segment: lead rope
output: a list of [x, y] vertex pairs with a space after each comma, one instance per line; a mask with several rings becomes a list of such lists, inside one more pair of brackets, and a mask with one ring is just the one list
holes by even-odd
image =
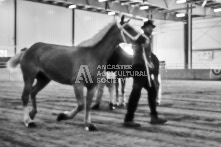
[[151, 82], [151, 80], [149, 68], [148, 66], [149, 64], [146, 56], [144, 47], [142, 47], [143, 52], [143, 56], [144, 60], [147, 73], [147, 78], [149, 86], [150, 87], [152, 87]]
[[123, 32], [124, 31], [121, 31], [121, 35], [123, 39], [124, 42], [127, 43], [127, 41]]

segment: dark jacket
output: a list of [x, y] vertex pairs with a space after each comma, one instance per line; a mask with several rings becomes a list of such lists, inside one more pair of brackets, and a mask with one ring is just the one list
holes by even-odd
[[[151, 74], [158, 75], [159, 73], [159, 61], [155, 54], [153, 53], [152, 53], [151, 49], [151, 45], [149, 45], [149, 46], [145, 48], [145, 51], [147, 59], [149, 63], [152, 67], [153, 68], [149, 67]], [[143, 65], [141, 66], [145, 67], [145, 64], [143, 56], [143, 51], [142, 46], [133, 46], [134, 52], [133, 66], [139, 65]]]

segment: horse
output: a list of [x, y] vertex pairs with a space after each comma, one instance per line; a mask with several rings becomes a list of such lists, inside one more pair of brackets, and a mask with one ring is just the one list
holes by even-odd
[[[36, 96], [40, 90], [41, 90], [52, 80], [62, 84], [70, 85], [74, 86], [74, 90], [77, 101], [77, 107], [70, 111], [66, 111], [58, 115], [57, 121], [66, 120], [74, 118], [78, 112], [82, 111], [85, 107], [84, 122], [84, 126], [87, 131], [98, 131], [97, 127], [91, 122], [90, 111], [92, 100], [98, 84], [97, 80], [103, 76], [97, 75], [99, 71], [103, 72], [103, 69], [98, 69], [98, 65], [106, 65], [107, 61], [112, 53], [116, 50], [116, 46], [120, 43], [126, 41], [137, 44], [142, 44], [146, 38], [127, 23], [129, 22], [124, 22], [124, 15], [121, 19], [120, 23], [115, 21], [106, 26], [92, 38], [82, 43], [78, 46], [66, 46], [39, 42], [32, 45], [28, 50], [22, 51], [10, 59], [7, 63], [8, 69], [16, 68], [19, 63], [23, 75], [24, 85], [22, 96], [24, 123], [26, 127], [36, 127], [34, 120], [37, 113]], [[32, 109], [30, 112], [28, 107], [29, 97], [31, 98], [32, 105]], [[84, 97], [83, 90], [85, 86], [87, 90], [86, 97]], [[33, 87], [34, 80], [38, 80]]]
[[[96, 110], [99, 109], [99, 105], [103, 95], [103, 90], [106, 84], [107, 88], [108, 86], [110, 102], [109, 105], [110, 110], [114, 110], [115, 108], [115, 102], [118, 100], [119, 96], [118, 88], [119, 86], [118, 79], [121, 78], [121, 81], [124, 83], [126, 83], [122, 81], [126, 79], [126, 77], [124, 76], [120, 76], [118, 73], [115, 78], [114, 76], [114, 80], [112, 83], [111, 79], [109, 82], [105, 83], [100, 83], [98, 86], [98, 90], [95, 104], [92, 107], [92, 109]], [[107, 61], [107, 65], [132, 65], [133, 57], [133, 55], [130, 55], [128, 54], [118, 45], [116, 50]], [[115, 68], [111, 69], [107, 69], [107, 71], [112, 73], [119, 72], [125, 72], [125, 69], [118, 69]], [[125, 100], [126, 102], [124, 95], [124, 88], [125, 84], [122, 84], [122, 101]], [[115, 101], [114, 94], [114, 87], [116, 87], [116, 99]]]
[[[130, 70], [126, 69], [113, 69], [109, 71], [112, 72], [117, 72], [116, 77], [115, 83], [107, 83], [106, 87], [107, 86], [109, 91], [109, 95], [110, 101], [109, 106], [110, 110], [114, 110], [115, 108], [116, 103], [119, 102], [117, 105], [119, 107], [126, 107], [127, 100], [125, 96], [125, 92], [126, 78], [128, 78], [133, 77], [129, 74], [124, 74], [128, 71]], [[131, 46], [128, 48], [124, 49], [123, 46], [118, 45], [117, 47], [118, 49], [112, 54], [107, 63], [107, 65], [132, 65], [133, 61], [133, 52], [129, 52], [125, 49], [132, 50], [132, 46]], [[92, 109], [97, 110], [99, 109], [100, 102], [102, 98], [103, 92], [104, 86], [105, 88], [105, 83], [100, 83], [98, 87], [98, 91], [95, 104], [92, 107]], [[159, 75], [155, 75], [157, 78], [159, 85], [158, 91], [157, 98], [156, 100], [158, 105], [160, 104], [161, 100], [161, 78], [160, 73]], [[123, 97], [119, 98], [119, 80], [120, 78], [121, 86], [121, 90], [122, 96]], [[152, 61], [154, 65], [157, 68], [159, 68], [159, 64], [158, 61]], [[114, 99], [114, 88], [115, 86], [116, 95], [116, 99]]]

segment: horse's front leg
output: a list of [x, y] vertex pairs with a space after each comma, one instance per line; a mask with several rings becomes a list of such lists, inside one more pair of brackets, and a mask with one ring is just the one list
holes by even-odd
[[159, 74], [157, 79], [158, 81], [159, 86], [158, 87], [157, 100], [156, 98], [157, 104], [158, 105], [160, 105], [162, 97], [162, 90], [161, 79], [161, 75]]
[[125, 88], [126, 82], [126, 78], [122, 78], [121, 81], [121, 86], [122, 98], [122, 102], [123, 106], [125, 106], [126, 108], [127, 104], [127, 100], [125, 96]]
[[97, 88], [97, 86], [92, 87], [94, 88], [88, 88], [87, 91], [87, 95], [85, 101], [85, 121], [84, 119], [85, 123], [84, 121], [85, 125], [85, 129], [88, 131], [97, 131], [97, 129], [95, 125], [91, 123], [91, 118], [90, 113], [91, 105], [95, 92]]
[[72, 85], [74, 86], [75, 95], [77, 100], [77, 107], [73, 109], [70, 111], [66, 111], [62, 113], [59, 114], [57, 118], [57, 121], [66, 120], [74, 118], [76, 114], [84, 109], [84, 101], [83, 88], [84, 88], [83, 84], [76, 84]]
[[99, 110], [100, 108], [100, 104], [102, 99], [104, 88], [106, 83], [102, 83], [104, 82], [98, 84], [98, 89], [97, 87], [98, 91], [97, 89], [97, 94], [96, 98], [95, 103], [91, 108], [93, 110]]
[[156, 88], [157, 94], [156, 101], [157, 105], [160, 105], [161, 101], [162, 94], [162, 90], [161, 87], [162, 89], [161, 84], [161, 78], [160, 74], [156, 75], [152, 75], [152, 79], [154, 84]]

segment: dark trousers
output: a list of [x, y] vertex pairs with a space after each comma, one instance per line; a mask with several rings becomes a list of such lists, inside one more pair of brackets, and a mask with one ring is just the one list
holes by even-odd
[[[156, 103], [157, 91], [156, 85], [152, 79], [151, 82], [152, 87], [149, 87], [148, 82], [148, 80], [146, 76], [134, 76], [133, 79], [133, 88], [130, 95], [128, 103], [127, 112], [125, 117], [125, 121], [133, 121], [134, 118], [134, 114], [137, 108], [138, 104], [141, 94], [142, 87], [143, 88], [145, 88], [148, 92], [148, 99], [150, 111], [151, 116], [157, 117], [158, 115], [156, 108], [157, 107]], [[133, 71], [143, 71], [145, 70], [145, 66], [141, 64], [142, 65], [138, 64], [139, 65], [133, 65]]]

